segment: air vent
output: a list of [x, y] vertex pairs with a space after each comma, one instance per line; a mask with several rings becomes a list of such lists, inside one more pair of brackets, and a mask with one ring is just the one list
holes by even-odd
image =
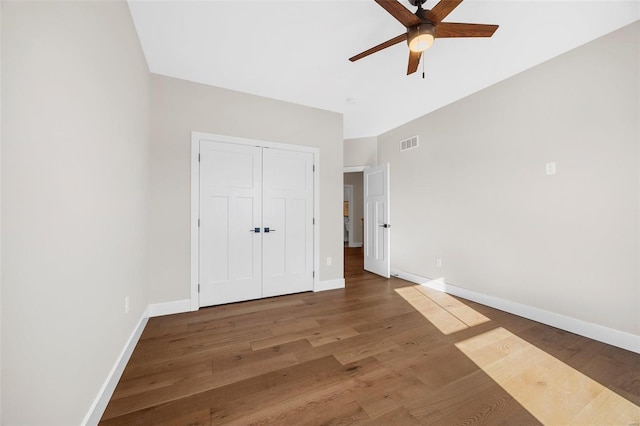
[[400, 144], [400, 150], [401, 152], [412, 149], [416, 148], [420, 145], [419, 144], [418, 136], [417, 135], [401, 141]]

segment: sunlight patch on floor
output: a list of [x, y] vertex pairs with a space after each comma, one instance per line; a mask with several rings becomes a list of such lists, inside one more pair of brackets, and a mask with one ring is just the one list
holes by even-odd
[[602, 385], [505, 329], [501, 327], [455, 344], [459, 349], [542, 423], [547, 424], [579, 424], [636, 425], [640, 424], [640, 408]]
[[422, 286], [409, 286], [394, 290], [443, 333], [448, 335], [491, 320], [461, 302], [449, 295], [445, 293]]

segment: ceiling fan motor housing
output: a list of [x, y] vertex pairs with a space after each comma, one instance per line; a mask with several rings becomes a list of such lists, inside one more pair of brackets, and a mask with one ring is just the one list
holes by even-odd
[[423, 23], [418, 25], [408, 28], [407, 35], [407, 43], [412, 51], [423, 51], [427, 49], [432, 44], [435, 37], [435, 25], [432, 23]]

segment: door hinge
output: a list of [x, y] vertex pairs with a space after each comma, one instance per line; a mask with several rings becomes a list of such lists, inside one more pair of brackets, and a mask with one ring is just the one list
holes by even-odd
[[312, 166], [312, 171], [315, 172], [315, 165]]
[[198, 282], [198, 292], [200, 292], [200, 285]]
[[312, 224], [315, 225], [315, 218], [312, 218]]
[[200, 162], [201, 158], [201, 154], [198, 154], [198, 162]]
[[198, 217], [198, 227], [200, 227], [200, 220]]
[[315, 271], [312, 271], [312, 277], [315, 278]]

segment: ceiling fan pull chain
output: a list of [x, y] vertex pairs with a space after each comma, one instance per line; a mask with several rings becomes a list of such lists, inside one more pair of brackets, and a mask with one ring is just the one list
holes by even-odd
[[424, 52], [421, 59], [422, 59], [422, 78], [425, 79], [425, 73], [424, 69], [425, 65], [424, 66], [425, 62], [425, 57]]

